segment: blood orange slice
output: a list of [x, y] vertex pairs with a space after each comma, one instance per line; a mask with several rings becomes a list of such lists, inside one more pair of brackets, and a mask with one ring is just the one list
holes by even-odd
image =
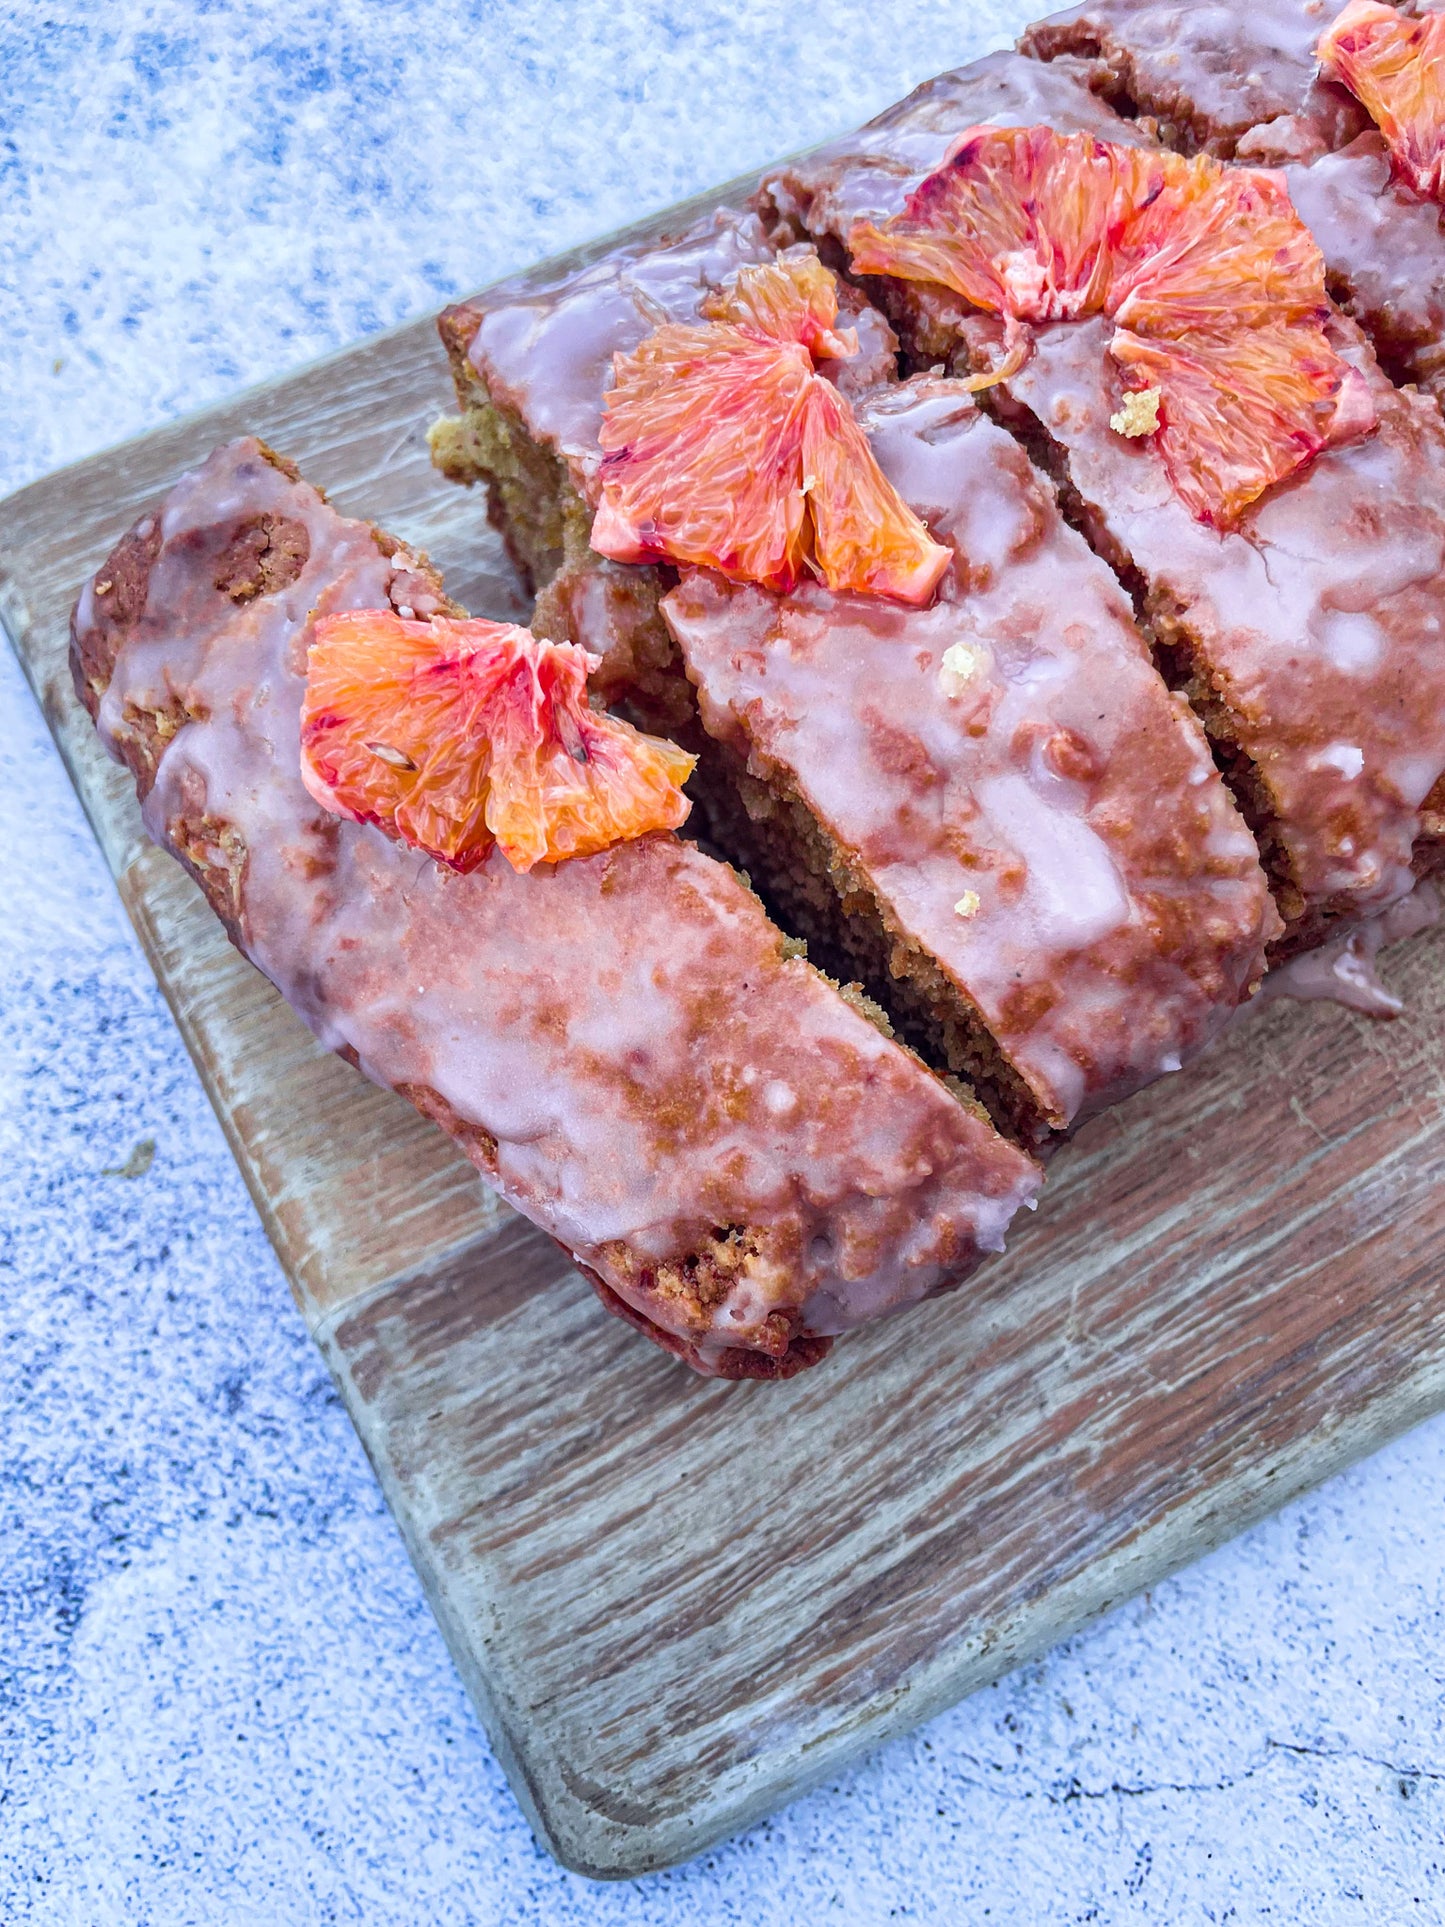
[[1228, 528], [1267, 490], [1333, 443], [1373, 427], [1374, 411], [1365, 382], [1331, 347], [1324, 325], [1328, 312], [1322, 255], [1293, 209], [1282, 176], [1247, 168], [1226, 168], [1209, 158], [1150, 153], [1147, 190], [1123, 231], [1105, 308], [1119, 325], [1109, 348], [1133, 387], [1161, 391], [1157, 446], [1175, 492], [1197, 520]]
[[629, 356], [619, 356], [602, 432], [602, 498], [592, 525], [591, 547], [623, 563], [662, 560], [706, 565], [734, 578], [786, 591], [803, 573], [806, 538], [799, 449], [814, 370], [806, 349], [757, 340], [734, 326], [665, 324]]
[[1316, 53], [1323, 69], [1356, 95], [1379, 127], [1398, 174], [1423, 196], [1445, 201], [1445, 13], [1425, 11], [1415, 20], [1376, 0], [1351, 0], [1317, 44]]
[[951, 558], [882, 474], [845, 398], [816, 370], [815, 359], [838, 359], [858, 351], [854, 331], [837, 329], [837, 283], [815, 257], [789, 258], [741, 271], [732, 287], [710, 298], [700, 324], [664, 323], [633, 352], [616, 356], [602, 433], [601, 497], [590, 539], [598, 552], [624, 562], [659, 560], [708, 567], [730, 577], [786, 592], [808, 571], [834, 589], [888, 595], [913, 603], [927, 602]]
[[836, 279], [815, 255], [788, 256], [778, 263], [742, 269], [731, 285], [712, 292], [701, 305], [706, 318], [751, 329], [772, 341], [796, 341], [815, 358], [846, 359], [858, 353], [858, 339], [855, 329], [837, 330], [838, 300]]
[[861, 272], [939, 283], [1007, 321], [1009, 350], [1001, 366], [977, 380], [981, 387], [1009, 377], [1028, 356], [1029, 324], [1073, 320], [1103, 312], [1120, 324], [1110, 347], [1135, 392], [1160, 391], [1155, 442], [1177, 494], [1197, 519], [1228, 527], [1268, 488], [1334, 441], [1373, 425], [1362, 381], [1335, 352], [1324, 330], [1328, 309], [1320, 251], [1295, 213], [1280, 176], [1152, 149], [1130, 148], [1035, 127], [970, 129], [889, 223], [857, 223], [848, 239], [854, 266]]
[[916, 541], [914, 532], [922, 526], [878, 468], [865, 435], [843, 394], [821, 380], [813, 391], [804, 420], [802, 442], [803, 485], [812, 521], [813, 565], [822, 582], [919, 606], [929, 601], [951, 553], [930, 540]]
[[1012, 128], [977, 127], [962, 134], [941, 167], [919, 184], [902, 213], [880, 227], [869, 221], [855, 224], [847, 241], [857, 271], [939, 283], [984, 310], [1026, 321], [1077, 319], [1101, 311], [1130, 196], [1136, 153], [1083, 135], [1062, 136], [1048, 127]]
[[589, 709], [585, 678], [597, 660], [575, 645], [536, 639], [523, 627], [476, 620], [406, 620], [389, 611], [359, 610], [323, 617], [314, 625], [301, 720], [301, 774], [308, 790], [325, 808], [355, 821], [369, 822], [462, 873], [476, 868], [497, 843], [515, 870], [585, 855], [684, 820], [690, 806], [679, 790], [695, 760], [672, 744], [642, 735], [622, 721]]

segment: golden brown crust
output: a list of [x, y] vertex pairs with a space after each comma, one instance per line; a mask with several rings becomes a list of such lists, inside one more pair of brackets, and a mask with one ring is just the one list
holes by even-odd
[[151, 569], [162, 545], [159, 517], [148, 517], [121, 537], [92, 583], [93, 620], [82, 629], [77, 620], [80, 605], [71, 615], [71, 670], [76, 693], [93, 721], [112, 675], [119, 646], [144, 611]]
[[304, 525], [294, 518], [260, 514], [241, 524], [217, 564], [213, 578], [215, 587], [238, 605], [262, 595], [274, 594], [293, 583], [301, 573], [309, 556], [309, 535]]

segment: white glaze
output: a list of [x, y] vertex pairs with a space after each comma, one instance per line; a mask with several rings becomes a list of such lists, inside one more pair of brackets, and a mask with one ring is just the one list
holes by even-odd
[[1132, 559], [1156, 593], [1183, 607], [1204, 656], [1239, 719], [1240, 737], [1267, 778], [1283, 836], [1307, 903], [1350, 897], [1364, 916], [1411, 889], [1422, 802], [1445, 768], [1445, 435], [1434, 406], [1383, 381], [1357, 332], [1340, 323], [1341, 350], [1368, 374], [1382, 423], [1374, 438], [1321, 454], [1292, 482], [1269, 493], [1235, 533], [1221, 534], [1197, 524], [1173, 498], [1158, 462], [1106, 429], [1117, 385], [1107, 357], [1107, 322], [1042, 331], [1032, 361], [1009, 386], [1067, 449], [1071, 479], [1109, 535]]
[[1383, 984], [1376, 969], [1380, 950], [1430, 928], [1440, 921], [1441, 907], [1437, 886], [1426, 880], [1383, 911], [1315, 950], [1304, 952], [1268, 974], [1258, 996], [1261, 1004], [1284, 998], [1301, 1001], [1330, 1001], [1369, 1015], [1391, 1019], [1404, 1013], [1404, 1002]]

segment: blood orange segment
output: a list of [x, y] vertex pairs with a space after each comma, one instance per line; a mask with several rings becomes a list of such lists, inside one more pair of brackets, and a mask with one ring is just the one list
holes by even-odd
[[708, 299], [702, 324], [664, 323], [633, 352], [616, 356], [602, 433], [601, 498], [590, 537], [595, 550], [623, 562], [663, 560], [713, 569], [785, 593], [810, 571], [833, 589], [885, 595], [915, 603], [927, 602], [951, 558], [883, 476], [845, 398], [816, 370], [815, 359], [838, 359], [858, 351], [854, 331], [837, 329], [837, 282], [815, 257], [785, 258], [776, 263], [742, 271], [732, 286]]
[[597, 660], [578, 647], [535, 638], [520, 627], [477, 620], [407, 620], [385, 610], [355, 610], [318, 619], [310, 647], [301, 722], [301, 773], [309, 793], [333, 813], [377, 826], [464, 874], [478, 866], [496, 843], [515, 869], [587, 855], [653, 830], [680, 826], [690, 807], [681, 790], [695, 759], [669, 743], [648, 737], [587, 705], [586, 676]]
[[742, 269], [730, 286], [712, 292], [701, 306], [706, 318], [750, 328], [774, 341], [796, 341], [817, 358], [849, 358], [859, 352], [856, 330], [836, 328], [838, 304], [836, 279], [816, 256], [807, 255]]
[[1208, 158], [1149, 153], [1146, 197], [1126, 226], [1105, 307], [1119, 326], [1109, 346], [1132, 388], [1161, 390], [1157, 446], [1174, 490], [1196, 519], [1228, 528], [1265, 491], [1332, 443], [1374, 425], [1373, 406], [1361, 378], [1333, 351], [1323, 327], [1328, 308], [1321, 252], [1295, 213], [1282, 177], [1259, 170], [1223, 167]]
[[977, 385], [1008, 378], [1027, 358], [1030, 324], [1107, 314], [1119, 324], [1110, 346], [1132, 390], [1160, 390], [1159, 427], [1153, 439], [1176, 491], [1196, 519], [1228, 527], [1265, 491], [1329, 444], [1374, 423], [1358, 378], [1329, 344], [1323, 260], [1277, 175], [1153, 149], [1118, 147], [1086, 135], [1036, 128], [971, 128], [958, 139], [942, 167], [923, 181], [900, 214], [885, 224], [857, 223], [848, 240], [857, 271], [939, 283], [1007, 321], [1007, 360]]
[[1177, 341], [1157, 340], [1120, 328], [1111, 341], [1111, 353], [1124, 369], [1130, 389], [1160, 391], [1156, 445], [1176, 495], [1197, 521], [1231, 527], [1253, 500], [1328, 446], [1370, 429], [1376, 419], [1368, 389], [1354, 370], [1346, 367], [1342, 378], [1321, 329], [1310, 324], [1286, 324], [1266, 329], [1231, 333], [1200, 331]]
[[865, 435], [845, 398], [827, 382], [819, 382], [811, 395], [802, 438], [803, 484], [812, 517], [815, 571], [829, 588], [844, 587], [920, 606], [929, 600], [950, 558], [950, 550], [931, 541], [917, 542], [914, 537], [917, 520], [879, 469]]
[[1381, 131], [1398, 174], [1421, 195], [1445, 201], [1445, 14], [1429, 10], [1414, 20], [1375, 0], [1351, 0], [1317, 44], [1316, 54], [1325, 72], [1338, 79], [1361, 101]]
[[619, 356], [602, 432], [602, 499], [592, 525], [591, 545], [600, 553], [625, 562], [664, 560], [710, 566], [731, 577], [786, 590], [802, 573], [806, 543], [798, 451], [814, 367], [806, 349], [757, 340], [733, 325], [693, 326], [666, 324], [628, 356]]
[[586, 675], [598, 660], [576, 646], [528, 639], [530, 646], [509, 674], [490, 721], [491, 755], [486, 821], [511, 866], [524, 872], [537, 862], [586, 856], [653, 830], [677, 828], [691, 808], [681, 791], [696, 759], [664, 739], [647, 736], [620, 720], [587, 706]]
[[1105, 304], [1105, 311], [1125, 327], [1181, 339], [1201, 329], [1229, 333], [1266, 328], [1282, 322], [1323, 321], [1328, 311], [1323, 256], [1294, 209], [1282, 174], [1257, 169], [1225, 166], [1208, 157], [1139, 151], [1134, 208], [1121, 235]]

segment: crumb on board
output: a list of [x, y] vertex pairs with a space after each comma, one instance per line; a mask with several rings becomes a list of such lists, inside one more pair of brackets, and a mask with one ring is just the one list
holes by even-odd
[[116, 1166], [102, 1167], [100, 1175], [133, 1180], [142, 1177], [149, 1171], [155, 1155], [156, 1141], [148, 1137], [137, 1142], [132, 1148], [124, 1163]]

